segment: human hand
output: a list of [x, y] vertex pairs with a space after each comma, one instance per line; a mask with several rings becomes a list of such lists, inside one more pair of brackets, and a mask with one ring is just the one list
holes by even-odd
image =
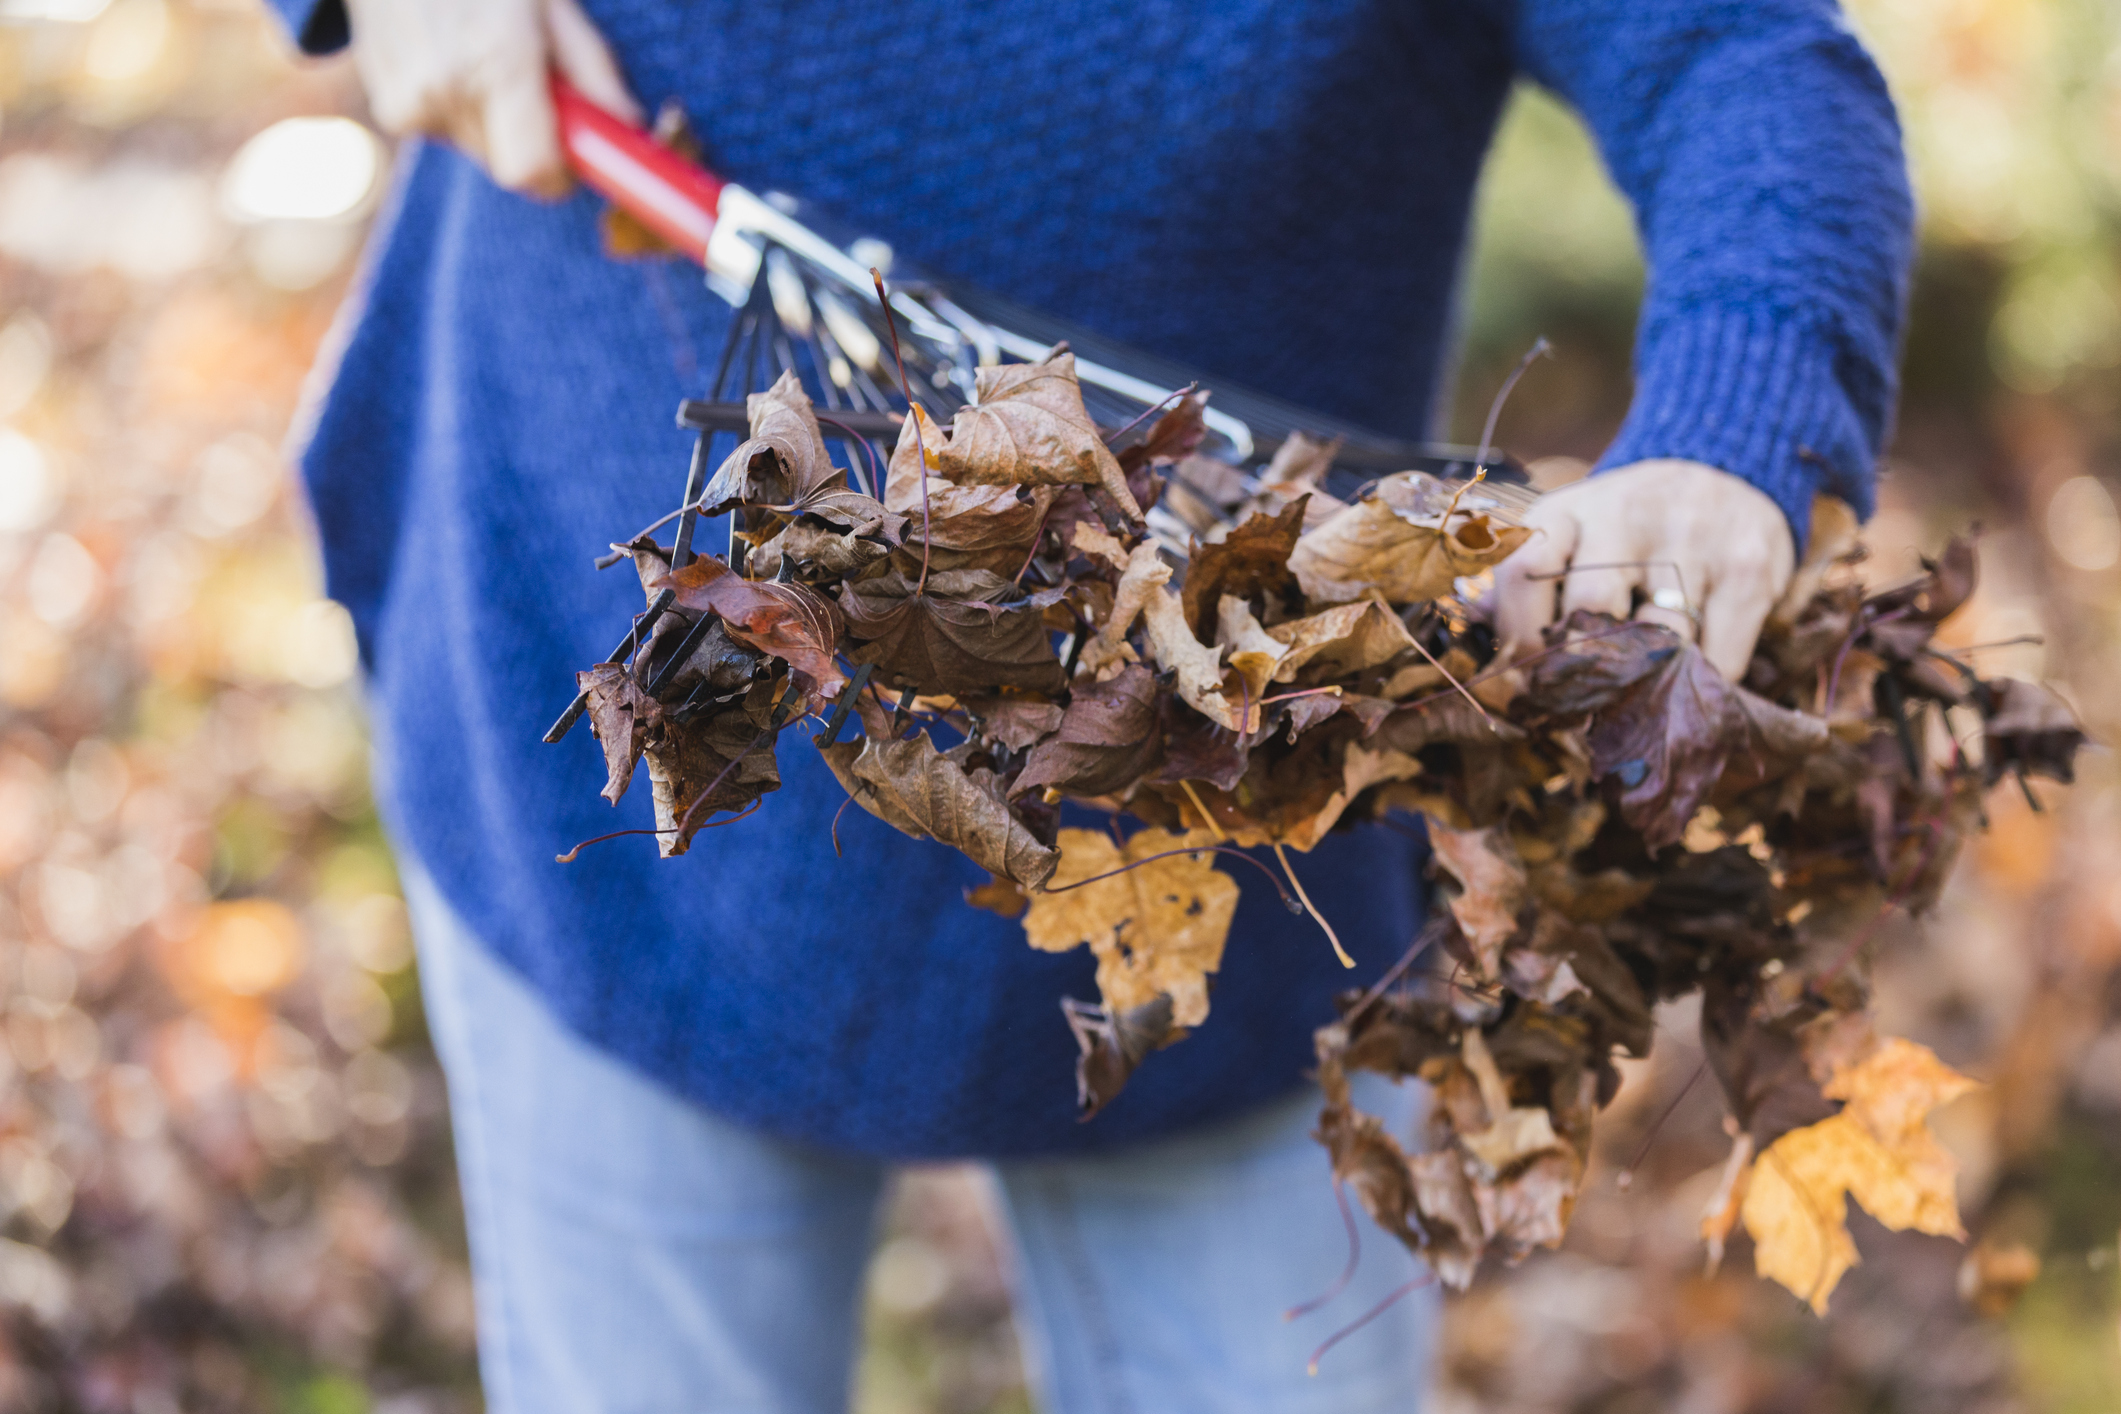
[[[1665, 624], [1700, 646], [1707, 659], [1730, 680], [1743, 675], [1762, 624], [1792, 578], [1795, 545], [1783, 512], [1768, 496], [1738, 477], [1702, 463], [1653, 459], [1593, 476], [1541, 498], [1524, 519], [1536, 534], [1496, 571], [1496, 623], [1506, 654], [1515, 659], [1538, 650], [1545, 626], [1579, 608]], [[1645, 602], [1633, 608], [1638, 590]]]
[[642, 111], [628, 91], [606, 43], [575, 0], [344, 0], [350, 21], [353, 55], [377, 123], [396, 135], [420, 134], [445, 139], [480, 163], [500, 186], [550, 199], [566, 194], [572, 183], [560, 144], [547, 71], [554, 66], [595, 104], [616, 115], [638, 123]]

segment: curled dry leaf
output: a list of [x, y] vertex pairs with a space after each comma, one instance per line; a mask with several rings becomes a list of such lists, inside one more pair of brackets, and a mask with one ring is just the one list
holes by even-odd
[[699, 498], [703, 514], [714, 517], [740, 506], [769, 507], [791, 515], [810, 515], [842, 532], [897, 542], [903, 531], [903, 520], [871, 497], [848, 487], [845, 471], [833, 466], [812, 403], [793, 371], [785, 372], [769, 391], [749, 395], [746, 406], [752, 436], [735, 449], [710, 480]]
[[1564, 1147], [1545, 1107], [1512, 1105], [1507, 1087], [1478, 1027], [1467, 1027], [1462, 1035], [1463, 1061], [1478, 1087], [1489, 1120], [1485, 1128], [1459, 1131], [1459, 1141], [1482, 1169], [1483, 1176], [1492, 1181], [1527, 1160]]
[[2074, 780], [2074, 756], [2087, 739], [2071, 708], [2053, 691], [2038, 684], [2016, 680], [1983, 683], [1983, 698], [1988, 707], [1983, 724], [1983, 762], [1986, 783], [1993, 785], [2009, 772], [2018, 771], [2067, 783]]
[[1858, 1257], [1846, 1227], [1846, 1199], [1852, 1197], [1887, 1228], [1961, 1237], [1954, 1187], [1955, 1163], [1927, 1129], [1928, 1111], [1976, 1087], [1974, 1082], [1942, 1065], [1928, 1049], [1898, 1038], [1886, 1042], [1866, 1059], [1835, 1074], [1825, 1086], [1829, 1097], [1847, 1101], [1842, 1113], [1785, 1134], [1762, 1151], [1751, 1172], [1740, 1214], [1754, 1240], [1756, 1269], [1792, 1290], [1823, 1315], [1834, 1286]]
[[795, 374], [789, 370], [767, 392], [750, 394], [746, 401], [751, 437], [732, 452], [708, 482], [700, 497], [703, 515], [717, 516], [739, 505], [780, 505], [792, 503], [840, 473], [832, 466], [812, 404]]
[[1154, 542], [1142, 542], [1131, 550], [1110, 608], [1095, 637], [1086, 644], [1079, 660], [1081, 673], [1096, 676], [1112, 664], [1131, 661], [1135, 656], [1126, 639], [1153, 594], [1171, 578], [1172, 570], [1163, 560]]
[[579, 689], [588, 695], [587, 713], [593, 730], [602, 747], [607, 767], [607, 782], [601, 794], [615, 806], [623, 796], [644, 749], [651, 724], [660, 716], [660, 705], [646, 694], [625, 665], [606, 663], [576, 675]]
[[651, 778], [659, 851], [667, 858], [686, 852], [690, 839], [718, 813], [741, 811], [781, 784], [770, 724], [774, 698], [770, 683], [760, 683], [738, 704], [681, 726], [671, 722], [648, 745], [643, 755]]
[[941, 474], [959, 485], [1083, 485], [1102, 489], [1131, 521], [1139, 522], [1142, 514], [1119, 465], [1084, 408], [1074, 355], [1061, 347], [1037, 364], [988, 365], [977, 370], [975, 403], [958, 411], [950, 435], [937, 454]]
[[1477, 961], [1479, 974], [1491, 978], [1499, 975], [1503, 949], [1519, 930], [1521, 912], [1527, 900], [1527, 874], [1506, 833], [1499, 828], [1459, 830], [1429, 815], [1427, 822], [1429, 843], [1436, 862], [1458, 883], [1457, 891], [1448, 896], [1449, 906]]
[[1071, 531], [1071, 544], [1075, 551], [1115, 571], [1123, 573], [1127, 569], [1130, 551], [1121, 541], [1093, 522], [1085, 520], [1076, 522]]
[[1554, 636], [1558, 649], [1531, 666], [1528, 691], [1552, 716], [1590, 715], [1586, 740], [1594, 775], [1618, 782], [1620, 810], [1653, 850], [1678, 842], [1694, 814], [1734, 767], [1728, 785], [1742, 790], [1786, 775], [1828, 744], [1830, 733], [1825, 720], [1778, 706], [1724, 680], [1695, 647], [1658, 625], [1619, 623], [1603, 615], [1578, 610]]
[[747, 570], [765, 580], [779, 576], [784, 560], [801, 567], [805, 573], [833, 577], [850, 577], [891, 553], [895, 543], [854, 529], [840, 530], [807, 516], [789, 522], [773, 536], [754, 550], [747, 561]]
[[[960, 485], [939, 474], [937, 464], [945, 433], [926, 412], [920, 409], [904, 422], [889, 463], [884, 501], [888, 510], [904, 518], [903, 540], [910, 552], [926, 545], [933, 551], [933, 568], [981, 568], [1007, 575], [1013, 574], [1029, 552], [1055, 496], [1055, 488], [1002, 485]], [[924, 470], [920, 454], [923, 443], [930, 457]]]
[[1206, 438], [1205, 408], [1211, 394], [1200, 392], [1185, 396], [1155, 420], [1145, 438], [1122, 449], [1116, 457], [1136, 502], [1145, 512], [1159, 502], [1166, 478], [1156, 470], [1168, 467], [1193, 455]]
[[[1424, 1237], [1420, 1200], [1409, 1158], [1377, 1117], [1358, 1110], [1345, 1102], [1330, 1103], [1321, 1116], [1317, 1138], [1329, 1149], [1335, 1177], [1347, 1186], [1378, 1225], [1410, 1247], [1421, 1248]], [[1447, 1156], [1451, 1171], [1456, 1172], [1456, 1156]], [[1469, 1195], [1465, 1207], [1472, 1209]]]
[[1416, 647], [1401, 618], [1382, 602], [1366, 600], [1273, 626], [1267, 633], [1289, 649], [1276, 666], [1274, 677], [1278, 682], [1293, 682], [1306, 673], [1314, 678], [1352, 675], [1380, 665]]
[[967, 771], [951, 753], [938, 752], [924, 731], [906, 741], [873, 735], [819, 749], [850, 794], [866, 810], [913, 838], [931, 838], [959, 851], [991, 872], [1034, 890], [1051, 878], [1061, 856], [1045, 845], [1009, 809], [992, 770], [979, 766]]
[[1187, 1033], [1173, 1025], [1173, 1005], [1169, 995], [1160, 994], [1149, 1001], [1122, 1012], [1064, 997], [1061, 1008], [1079, 1047], [1077, 1074], [1079, 1120], [1089, 1120], [1115, 1099], [1147, 1054], [1181, 1038]]
[[678, 603], [692, 610], [719, 614], [734, 640], [783, 661], [799, 676], [805, 686], [806, 710], [816, 711], [820, 701], [835, 697], [846, 679], [834, 659], [845, 624], [831, 600], [802, 584], [747, 581], [716, 559], [701, 559], [657, 581], [653, 587], [674, 589]]
[[1170, 854], [1189, 845], [1213, 844], [1205, 831], [1183, 836], [1156, 829], [1141, 830], [1121, 845], [1102, 832], [1066, 828], [1059, 833], [1060, 860], [1051, 885], [1058, 889], [1106, 874], [1114, 875], [1067, 891], [1035, 894], [1024, 922], [1029, 943], [1043, 951], [1064, 952], [1087, 943], [1097, 958], [1097, 980], [1106, 1008], [1122, 1014], [1166, 994], [1172, 1002], [1174, 1026], [1191, 1028], [1208, 1018], [1208, 976], [1218, 970], [1239, 893], [1235, 881], [1215, 869], [1210, 852]]
[[1160, 585], [1150, 588], [1142, 612], [1146, 640], [1160, 670], [1175, 675], [1175, 690], [1182, 701], [1214, 722], [1233, 731], [1254, 731], [1259, 726], [1259, 704], [1243, 704], [1224, 688], [1220, 649], [1201, 644], [1187, 621], [1177, 595]]
[[1055, 735], [1033, 748], [1021, 774], [1009, 791], [1012, 797], [1050, 786], [1084, 798], [1124, 791], [1155, 767], [1161, 756], [1162, 742], [1158, 730], [1158, 696], [1154, 676], [1141, 665], [1129, 665], [1108, 681], [1077, 686]]
[[1303, 505], [1301, 498], [1276, 516], [1253, 515], [1218, 542], [1192, 545], [1181, 595], [1187, 621], [1202, 635], [1212, 633], [1222, 600], [1232, 595], [1263, 613], [1274, 614], [1280, 605], [1296, 598], [1299, 585], [1288, 564], [1301, 532]]
[[[1302, 536], [1288, 562], [1308, 597], [1324, 603], [1344, 602], [1375, 594], [1396, 605], [1448, 597], [1457, 578], [1478, 574], [1503, 560], [1531, 535], [1525, 527], [1500, 524], [1487, 515], [1449, 514], [1417, 515], [1395, 507], [1392, 501], [1406, 499], [1382, 485], [1378, 493], [1344, 510]], [[1421, 474], [1404, 472], [1395, 482]]]
[[1279, 664], [1290, 651], [1289, 645], [1267, 633], [1253, 614], [1247, 600], [1225, 593], [1219, 604], [1214, 641], [1223, 652], [1230, 667], [1239, 674], [1251, 701], [1258, 702], [1263, 698]]

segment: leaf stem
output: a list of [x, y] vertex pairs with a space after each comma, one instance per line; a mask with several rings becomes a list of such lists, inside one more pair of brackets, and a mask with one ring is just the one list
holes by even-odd
[[1454, 689], [1472, 705], [1489, 727], [1492, 733], [1499, 734], [1499, 729], [1488, 709], [1473, 696], [1466, 685], [1462, 683], [1420, 641], [1419, 637], [1410, 634], [1409, 638], [1424, 658], [1441, 673]]
[[[1475, 476], [1466, 484], [1471, 485], [1484, 478], [1486, 461], [1493, 444], [1493, 438], [1502, 409], [1519, 381], [1526, 373], [1534, 361], [1551, 353], [1553, 347], [1545, 337], [1538, 337], [1505, 380], [1491, 404], [1484, 426], [1481, 441], [1475, 458]], [[1452, 504], [1455, 509], [1456, 500], [1455, 496]], [[1449, 515], [1448, 510], [1445, 519], [1447, 524]]]
[[1326, 934], [1337, 957], [1346, 969], [1356, 968], [1356, 963], [1343, 947], [1335, 931], [1309, 899], [1288, 860], [1284, 846], [1278, 841], [1271, 845], [1289, 882], [1305, 909]]
[[1064, 885], [1044, 887], [1041, 892], [1051, 894], [1069, 891], [1124, 874], [1158, 860], [1187, 854], [1214, 853], [1239, 859], [1264, 873], [1277, 890], [1285, 907], [1292, 913], [1300, 916], [1305, 910], [1265, 865], [1236, 848], [1216, 845], [1194, 845], [1157, 853], [1112, 870]]
[[1315, 1377], [1321, 1360], [1333, 1347], [1381, 1315], [1392, 1306], [1416, 1290], [1434, 1281], [1435, 1277], [1432, 1271], [1397, 1288], [1369, 1311], [1331, 1336], [1314, 1351], [1307, 1363], [1306, 1374]]
[[1219, 843], [1226, 843], [1228, 838], [1226, 833], [1215, 820], [1189, 780], [1182, 779], [1179, 783], [1194, 806], [1200, 813], [1208, 829], [1213, 832]]
[[922, 595], [929, 574], [932, 545], [930, 498], [928, 480], [929, 467], [921, 426], [921, 408], [913, 399], [905, 370], [895, 318], [880, 271], [872, 266], [870, 271], [886, 323], [902, 390], [908, 404], [908, 415], [915, 433], [922, 498], [923, 555], [921, 572], [914, 597]]
[[884, 497], [883, 478], [875, 452], [868, 439], [858, 434], [844, 423], [832, 418], [819, 415], [818, 419], [820, 423], [834, 427], [847, 435], [861, 452], [861, 462], [872, 498], [881, 503]]
[[1628, 1164], [1615, 1175], [1616, 1186], [1625, 1191], [1632, 1183], [1635, 1172], [1642, 1163], [1659, 1132], [1708, 1070], [1708, 1062], [1705, 1058], [1697, 1066], [1684, 1084], [1649, 1127], [1635, 1154]]
[[1121, 438], [1152, 416], [1176, 401], [1194, 393], [1200, 387], [1197, 380], [1184, 388], [1174, 390], [1149, 407], [1127, 424], [1103, 439], [1109, 448]]
[[1357, 1271], [1361, 1252], [1359, 1229], [1346, 1195], [1343, 1181], [1337, 1175], [1333, 1181], [1333, 1192], [1343, 1220], [1349, 1244], [1349, 1254], [1345, 1267], [1337, 1279], [1320, 1295], [1286, 1310], [1282, 1316], [1284, 1322], [1293, 1321], [1322, 1307], [1347, 1288]]

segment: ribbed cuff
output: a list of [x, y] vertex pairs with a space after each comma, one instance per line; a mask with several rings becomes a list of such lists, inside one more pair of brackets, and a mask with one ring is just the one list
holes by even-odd
[[1620, 433], [1597, 465], [1600, 472], [1654, 457], [1699, 461], [1736, 474], [1768, 495], [1785, 512], [1801, 557], [1807, 542], [1814, 495], [1823, 490], [1846, 501], [1865, 519], [1874, 507], [1875, 442], [1836, 371], [1836, 344], [1808, 318], [1765, 309], [1711, 308], [1681, 311], [1646, 322], [1638, 340], [1635, 399]]

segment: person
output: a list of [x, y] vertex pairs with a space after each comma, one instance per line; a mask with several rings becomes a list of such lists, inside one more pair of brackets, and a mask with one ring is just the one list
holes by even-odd
[[[610, 827], [594, 744], [539, 736], [639, 600], [589, 558], [673, 502], [688, 449], [670, 411], [701, 388], [731, 311], [674, 262], [607, 259], [594, 198], [568, 191], [545, 76], [549, 65], [624, 117], [680, 103], [716, 170], [753, 188], [795, 191], [938, 269], [1203, 370], [1402, 436], [1427, 430], [1476, 175], [1514, 78], [1543, 83], [1582, 113], [1637, 217], [1649, 265], [1631, 412], [1596, 475], [1538, 504], [1539, 535], [1498, 577], [1498, 627], [1518, 651], [1577, 606], [1662, 618], [1735, 675], [1803, 543], [1814, 496], [1830, 492], [1865, 513], [1889, 414], [1910, 251], [1911, 202], [1886, 85], [1830, 0], [1012, 0], [858, 5], [814, 0], [274, 0], [307, 52], [350, 48], [379, 124], [410, 138], [331, 352], [332, 378], [299, 430], [331, 593], [353, 613], [374, 710], [380, 799], [401, 857], [458, 1135], [489, 1403], [503, 1413], [845, 1407], [866, 1249], [882, 1185], [895, 1162], [983, 1157], [1013, 1238], [1018, 1307], [1039, 1399], [1050, 1410], [1405, 1410], [1420, 1400], [1436, 1308], [1422, 1294], [1387, 1309], [1305, 1377], [1307, 1349], [1417, 1276], [1414, 1260], [1366, 1222], [1358, 1278], [1325, 1311], [1285, 1324], [1278, 1313], [1328, 1287], [1347, 1250], [1302, 1075], [1332, 995], [1395, 961], [1419, 925], [1421, 855], [1380, 828], [1337, 834], [1298, 866], [1362, 968], [1350, 975], [1257, 889], [1246, 890], [1208, 1025], [1146, 1067], [1105, 1114], [1076, 1124], [1061, 996], [1092, 996], [1088, 958], [1030, 951], [1014, 925], [957, 902], [976, 871], [855, 811], [831, 834], [843, 793], [799, 740], [780, 752], [784, 787], [745, 825], [703, 836], [683, 860], [612, 845], [561, 866], [557, 851]], [[1369, 1097], [1409, 1123], [1411, 1095]], [[637, 791], [617, 824], [646, 822]]]

